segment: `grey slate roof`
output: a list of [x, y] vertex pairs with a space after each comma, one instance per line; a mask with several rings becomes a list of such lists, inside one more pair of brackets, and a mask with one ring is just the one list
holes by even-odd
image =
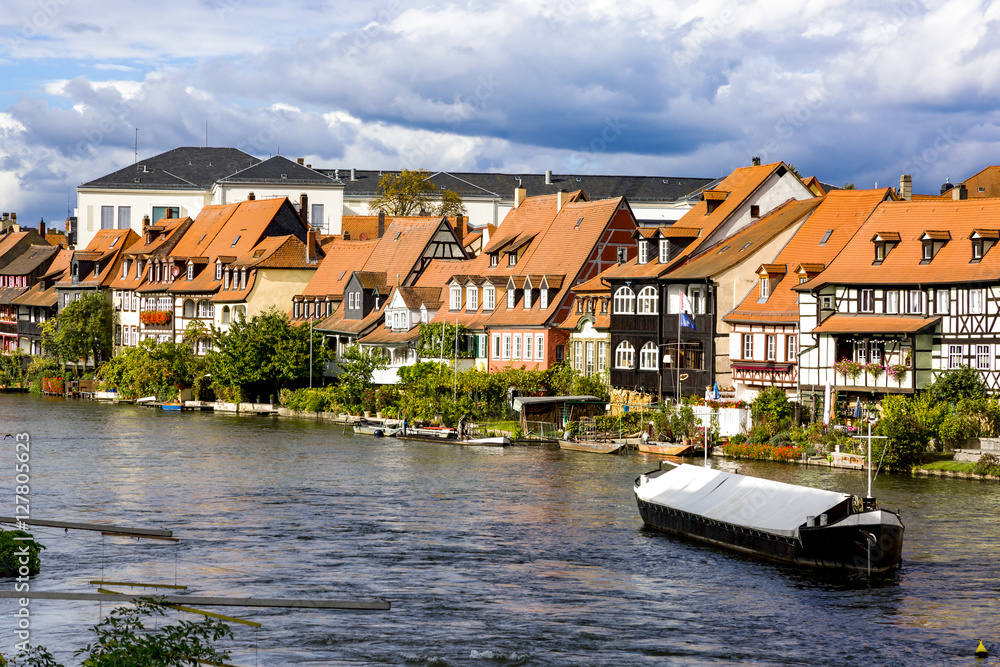
[[13, 276], [28, 275], [42, 264], [51, 259], [59, 252], [60, 246], [42, 245], [32, 245], [23, 253], [2, 269], [0, 269], [0, 275], [9, 275]]
[[[569, 191], [584, 190], [591, 200], [612, 198], [624, 195], [631, 202], [679, 200], [709, 184], [713, 179], [703, 178], [643, 176], [568, 175], [552, 174], [552, 185], [545, 185], [545, 174], [520, 174], [453, 172], [431, 172], [430, 180], [438, 186], [452, 190], [464, 198], [477, 197], [512, 199], [516, 187], [525, 187], [529, 197], [556, 193], [562, 190]], [[355, 170], [355, 181], [350, 180], [350, 169], [319, 169], [330, 177], [337, 177], [345, 184], [344, 199], [375, 195], [380, 176], [385, 173], [399, 173], [368, 170]]]
[[83, 184], [80, 188], [100, 188], [107, 187], [133, 189], [178, 189], [207, 190], [220, 179], [260, 162], [257, 158], [235, 148], [180, 147], [146, 159], [107, 175]]
[[251, 184], [266, 183], [318, 185], [340, 185], [340, 183], [328, 175], [302, 165], [281, 155], [277, 155], [230, 175], [220, 179], [219, 183], [232, 184]]

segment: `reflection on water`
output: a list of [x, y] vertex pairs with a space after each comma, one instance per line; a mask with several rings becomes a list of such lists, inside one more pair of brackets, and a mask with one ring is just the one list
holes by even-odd
[[[35, 517], [171, 528], [183, 540], [177, 545], [54, 530], [37, 531], [48, 547], [35, 588], [87, 591], [90, 579], [187, 583], [194, 594], [273, 597], [384, 598], [393, 601], [391, 612], [364, 613], [291, 610], [235, 610], [231, 613], [263, 623], [260, 632], [237, 625], [233, 664], [579, 665], [767, 663], [848, 665], [968, 663], [979, 637], [1000, 653], [996, 551], [1000, 490], [996, 484], [879, 475], [875, 491], [884, 507], [899, 508], [907, 530], [903, 570], [880, 581], [806, 573], [668, 537], [641, 527], [630, 487], [635, 476], [657, 466], [655, 459], [568, 452], [547, 448], [466, 448], [354, 436], [328, 424], [190, 413], [168, 414], [149, 409], [0, 395], [1, 432], [31, 431], [32, 438], [32, 509]], [[90, 603], [33, 602], [33, 640], [50, 646], [68, 663], [101, 611]], [[743, 473], [854, 493], [864, 492], [863, 473], [764, 463], [739, 463]], [[9, 614], [0, 614], [1, 650], [10, 651], [13, 623]], [[9, 439], [1, 454], [0, 470], [13, 470]], [[0, 489], [13, 489], [0, 472]]]

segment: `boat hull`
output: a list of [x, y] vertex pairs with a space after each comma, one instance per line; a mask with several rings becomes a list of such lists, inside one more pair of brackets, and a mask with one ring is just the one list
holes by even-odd
[[636, 495], [640, 516], [646, 525], [657, 530], [773, 561], [814, 568], [838, 569], [862, 572], [881, 573], [895, 569], [901, 561], [903, 527], [895, 513], [878, 510], [849, 515], [829, 525], [801, 528], [798, 538], [785, 536], [718, 521], [643, 500]]
[[694, 450], [693, 445], [669, 445], [644, 442], [640, 442], [637, 446], [639, 452], [644, 453], [665, 455], [672, 456], [684, 456], [693, 454]]
[[614, 454], [620, 452], [625, 445], [624, 443], [592, 441], [581, 441], [559, 440], [560, 449], [607, 454]]

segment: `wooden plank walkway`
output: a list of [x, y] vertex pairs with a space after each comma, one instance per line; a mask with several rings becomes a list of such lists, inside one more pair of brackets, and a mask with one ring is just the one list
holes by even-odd
[[[382, 600], [365, 600], [359, 601], [312, 599], [254, 598], [240, 598], [178, 595], [174, 596], [160, 596], [167, 605], [179, 605], [288, 608], [327, 609], [365, 611], [384, 611], [390, 609], [390, 602]], [[36, 600], [90, 601], [114, 603], [127, 603], [145, 596], [130, 594], [78, 593], [54, 591], [33, 591], [26, 593], [0, 590], [0, 599], [26, 598]]]
[[14, 524], [23, 523], [29, 525], [91, 531], [117, 533], [125, 533], [131, 536], [141, 536], [172, 537], [173, 533], [171, 530], [149, 529], [110, 525], [82, 523], [32, 519], [25, 520], [21, 518], [6, 516], [0, 516], [0, 523]]

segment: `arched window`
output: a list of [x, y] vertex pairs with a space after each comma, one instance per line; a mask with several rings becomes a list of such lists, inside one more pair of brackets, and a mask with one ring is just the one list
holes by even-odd
[[195, 305], [193, 300], [188, 299], [184, 301], [183, 308], [183, 313], [185, 318], [193, 318], [195, 315]]
[[245, 306], [235, 306], [232, 312], [233, 318], [240, 319], [245, 319]]
[[222, 324], [230, 324], [230, 308], [228, 305], [224, 305], [222, 312]]
[[657, 370], [657, 346], [651, 341], [644, 344], [640, 352], [640, 368], [643, 370]]
[[634, 292], [627, 286], [622, 286], [615, 292], [614, 301], [614, 314], [634, 314], [635, 298]]
[[623, 341], [617, 346], [615, 354], [615, 366], [619, 369], [632, 369], [634, 366], [634, 356], [635, 351], [633, 346], [627, 341]]
[[657, 291], [655, 287], [651, 286], [646, 286], [640, 292], [638, 298], [637, 310], [638, 314], [657, 314]]

